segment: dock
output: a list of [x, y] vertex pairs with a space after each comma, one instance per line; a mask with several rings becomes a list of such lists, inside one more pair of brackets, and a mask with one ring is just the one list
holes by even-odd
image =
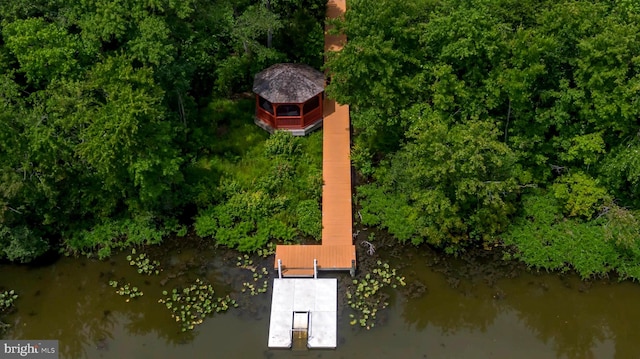
[[306, 339], [306, 347], [320, 349], [335, 348], [337, 344], [337, 279], [333, 278], [323, 279], [301, 279], [283, 278], [274, 280], [269, 335], [269, 348], [277, 348], [284, 349], [291, 348], [296, 337], [296, 332], [300, 332], [302, 338]]
[[[350, 153], [351, 143], [349, 105], [338, 104], [333, 100], [324, 98], [323, 141], [322, 231], [320, 245], [277, 245], [275, 254], [274, 269], [278, 270], [279, 278], [274, 279], [268, 344], [269, 348], [291, 348], [295, 349], [320, 348], [337, 348], [337, 278], [318, 278], [318, 271], [349, 271], [353, 277], [356, 270], [356, 249], [353, 243], [352, 192]], [[327, 18], [343, 18], [346, 8], [346, 0], [329, 0], [327, 6]], [[346, 42], [346, 36], [328, 35], [325, 27], [325, 51], [340, 51]]]
[[[277, 245], [276, 250], [274, 269], [280, 269], [283, 277], [314, 277], [314, 260], [317, 260], [317, 270], [324, 271], [330, 270], [349, 271], [354, 275], [356, 268], [356, 250], [353, 244], [352, 193], [350, 151], [351, 143], [349, 105], [337, 104], [333, 99], [325, 99], [324, 108], [323, 133], [323, 176], [322, 199], [322, 222], [321, 245]], [[346, 37], [342, 35], [328, 35], [325, 30], [325, 51], [340, 51], [346, 42]], [[343, 16], [346, 9], [345, 0], [329, 0], [327, 6], [327, 18], [338, 18]]]

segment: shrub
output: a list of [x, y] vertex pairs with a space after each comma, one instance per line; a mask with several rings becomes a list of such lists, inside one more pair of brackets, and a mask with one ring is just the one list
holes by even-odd
[[318, 204], [315, 200], [306, 200], [300, 202], [297, 207], [296, 212], [298, 219], [298, 228], [303, 234], [311, 236], [318, 240], [321, 238], [322, 224], [322, 214]]
[[283, 156], [292, 157], [298, 155], [300, 152], [300, 139], [294, 136], [287, 131], [277, 131], [265, 142], [265, 150], [266, 154], [270, 157]]
[[120, 249], [127, 248], [134, 245], [147, 245], [160, 243], [166, 233], [165, 229], [155, 223], [154, 217], [150, 215], [144, 215], [131, 219], [111, 219], [93, 227], [91, 230], [84, 230], [80, 232], [76, 232], [65, 241], [68, 253], [78, 253], [90, 255], [97, 249], [98, 258], [103, 259], [110, 256], [113, 249]]
[[566, 271], [572, 268], [584, 279], [599, 275], [606, 275], [614, 270], [623, 278], [640, 279], [640, 244], [634, 238], [640, 231], [638, 224], [632, 213], [626, 212], [621, 214], [619, 209], [610, 210], [608, 214], [595, 220], [585, 221], [574, 218], [565, 218], [562, 213], [562, 208], [552, 193], [539, 191], [523, 197], [523, 212], [514, 222], [507, 233], [502, 236], [505, 245], [514, 247], [514, 254], [506, 254], [506, 258], [514, 257], [524, 262], [529, 266], [536, 269], [557, 270]]
[[10, 261], [17, 261], [23, 263], [29, 262], [46, 252], [49, 248], [49, 243], [32, 230], [26, 226], [19, 226], [12, 228], [0, 225], [0, 253]]

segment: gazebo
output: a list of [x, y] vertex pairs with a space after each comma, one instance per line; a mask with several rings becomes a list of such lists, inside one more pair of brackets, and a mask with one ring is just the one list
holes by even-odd
[[255, 75], [253, 87], [253, 91], [256, 95], [256, 111], [255, 120], [256, 124], [270, 132], [277, 130], [288, 130], [294, 135], [303, 136], [321, 126], [323, 118], [323, 97], [325, 81], [323, 73], [307, 65], [287, 63], [282, 63], [271, 66]]

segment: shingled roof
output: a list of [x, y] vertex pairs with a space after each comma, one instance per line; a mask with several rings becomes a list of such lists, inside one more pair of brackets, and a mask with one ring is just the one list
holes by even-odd
[[280, 63], [272, 66], [256, 74], [254, 78], [253, 91], [260, 96], [273, 103], [303, 103], [315, 96], [324, 91], [325, 79], [323, 73], [307, 65], [287, 63]]

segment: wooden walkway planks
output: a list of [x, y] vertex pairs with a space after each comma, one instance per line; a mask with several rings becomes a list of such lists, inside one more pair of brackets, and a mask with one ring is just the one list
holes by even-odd
[[[343, 18], [346, 11], [346, 0], [329, 0], [327, 3], [326, 17], [330, 19]], [[347, 40], [346, 35], [342, 34], [338, 35], [330, 35], [326, 33], [327, 27], [325, 29], [325, 52], [332, 51], [340, 51]]]
[[[283, 276], [313, 276], [313, 262], [317, 260], [319, 270], [355, 270], [356, 249], [353, 244], [352, 229], [352, 204], [350, 150], [350, 122], [348, 105], [341, 105], [330, 99], [326, 99], [324, 105], [323, 136], [322, 240], [322, 245], [280, 245], [276, 247], [275, 269], [278, 267], [278, 259], [282, 262]], [[340, 51], [346, 42], [346, 35], [329, 35], [325, 29], [325, 51]], [[344, 16], [346, 5], [346, 0], [329, 0], [327, 6], [327, 18], [336, 18]]]
[[[322, 229], [322, 245], [334, 245], [347, 246], [353, 244], [352, 229], [352, 203], [350, 149], [350, 121], [348, 105], [333, 103], [325, 106], [326, 110], [323, 126], [323, 166]], [[327, 5], [327, 18], [334, 18], [343, 17], [346, 9], [346, 0], [330, 0]], [[345, 35], [328, 35], [325, 31], [325, 51], [340, 51], [346, 41]]]
[[[317, 259], [319, 270], [349, 270], [351, 267], [351, 260], [355, 258], [355, 247], [350, 243], [343, 245], [327, 245], [323, 243], [322, 245], [282, 245], [276, 253], [276, 263], [279, 258], [282, 262], [283, 266], [288, 270], [313, 270], [313, 259]], [[313, 275], [313, 271], [309, 274]]]
[[322, 245], [352, 245], [352, 205], [350, 147], [350, 130], [349, 109], [347, 105], [335, 104], [335, 111], [325, 117], [323, 127], [323, 186], [322, 209]]

